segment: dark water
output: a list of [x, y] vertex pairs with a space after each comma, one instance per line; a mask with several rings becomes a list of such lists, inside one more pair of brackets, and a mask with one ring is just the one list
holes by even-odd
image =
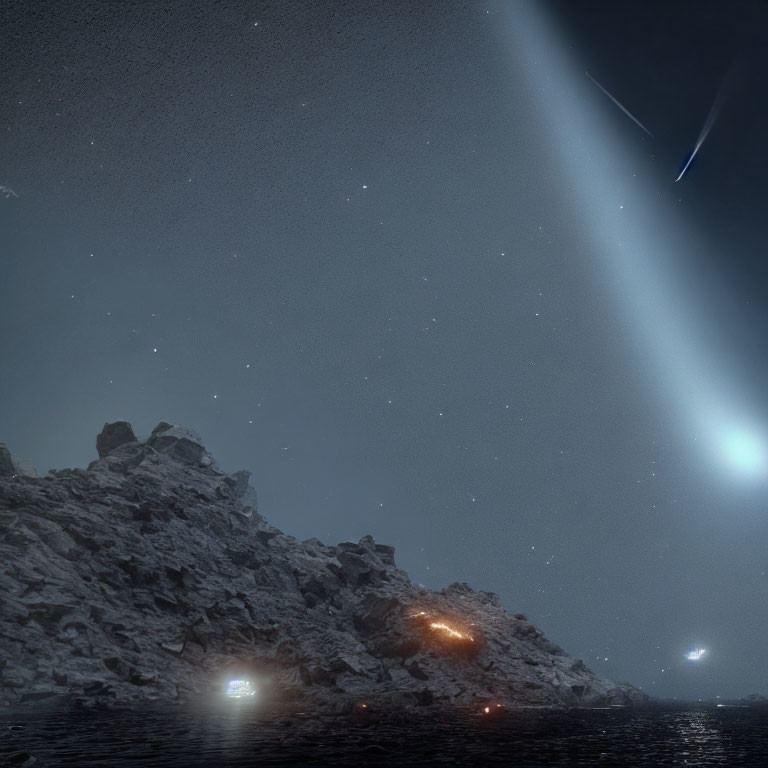
[[687, 766], [768, 767], [768, 712], [764, 709], [690, 709], [655, 711], [593, 711], [500, 713], [484, 716], [472, 714], [418, 715], [371, 713], [317, 719], [307, 714], [277, 715], [243, 707], [222, 710], [127, 713], [112, 712], [0, 713], [0, 765], [22, 765], [31, 755], [34, 766], [169, 766], [191, 768], [198, 766], [441, 766], [445, 765], [528, 766]]

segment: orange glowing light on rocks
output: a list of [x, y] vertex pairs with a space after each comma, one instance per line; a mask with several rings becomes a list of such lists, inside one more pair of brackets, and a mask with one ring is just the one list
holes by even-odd
[[442, 622], [432, 622], [429, 627], [434, 630], [438, 630], [444, 633], [451, 638], [459, 640], [467, 640], [474, 643], [474, 639], [470, 635], [461, 633]]

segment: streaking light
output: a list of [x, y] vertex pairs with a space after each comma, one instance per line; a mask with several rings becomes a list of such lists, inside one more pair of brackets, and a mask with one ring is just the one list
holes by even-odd
[[[610, 124], [602, 120], [580, 73], [584, 71], [547, 23], [542, 3], [520, 1], [510, 5], [510, 48], [518, 68], [521, 61], [543, 110], [553, 149], [559, 153], [563, 187], [570, 192], [588, 229], [597, 263], [596, 277], [605, 280], [627, 327], [626, 341], [632, 345], [638, 371], [642, 370], [648, 387], [659, 387], [660, 403], [673, 417], [670, 425], [720, 470], [739, 481], [768, 479], [768, 426], [761, 404], [764, 399], [749, 375], [749, 360], [741, 352], [738, 339], [745, 332], [736, 302], [721, 287], [718, 275], [706, 269], [710, 248], [659, 193], [651, 172], [638, 172], [649, 164]], [[692, 154], [698, 152], [714, 124], [728, 88], [728, 77], [711, 109]]]
[[691, 164], [709, 134], [722, 107], [728, 88], [730, 76], [723, 83], [712, 106], [692, 152], [689, 155], [679, 175], [674, 182], [679, 182], [682, 178]]
[[653, 134], [608, 91], [596, 80], [587, 71], [586, 73], [587, 77], [609, 98], [634, 122], [649, 135], [653, 138]]
[[701, 648], [697, 648], [686, 653], [685, 658], [690, 661], [699, 661], [703, 656], [706, 652], [706, 649]]

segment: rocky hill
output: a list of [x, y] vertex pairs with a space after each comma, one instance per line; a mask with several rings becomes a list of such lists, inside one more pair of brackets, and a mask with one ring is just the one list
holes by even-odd
[[496, 596], [457, 583], [437, 593], [415, 585], [395, 564], [394, 549], [367, 538], [330, 547], [315, 539], [300, 542], [271, 526], [258, 514], [248, 472], [222, 473], [194, 432], [162, 422], [145, 441], [137, 441], [128, 422], [107, 424], [97, 439], [98, 458], [85, 469], [54, 470], [42, 478], [19, 472], [6, 448], [0, 446], [0, 702], [68, 701], [88, 706], [99, 702], [196, 701], [222, 695], [229, 678], [246, 679], [266, 698], [306, 700], [337, 710], [365, 704], [444, 704], [462, 706], [593, 706], [639, 702], [644, 695], [627, 685], [619, 686], [597, 675], [549, 641], [524, 616], [504, 611]]

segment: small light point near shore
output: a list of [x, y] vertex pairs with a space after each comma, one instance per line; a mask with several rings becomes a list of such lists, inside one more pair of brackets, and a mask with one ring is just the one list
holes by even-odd
[[226, 690], [227, 697], [232, 698], [242, 698], [254, 696], [256, 692], [250, 681], [246, 680], [236, 679], [228, 682]]

